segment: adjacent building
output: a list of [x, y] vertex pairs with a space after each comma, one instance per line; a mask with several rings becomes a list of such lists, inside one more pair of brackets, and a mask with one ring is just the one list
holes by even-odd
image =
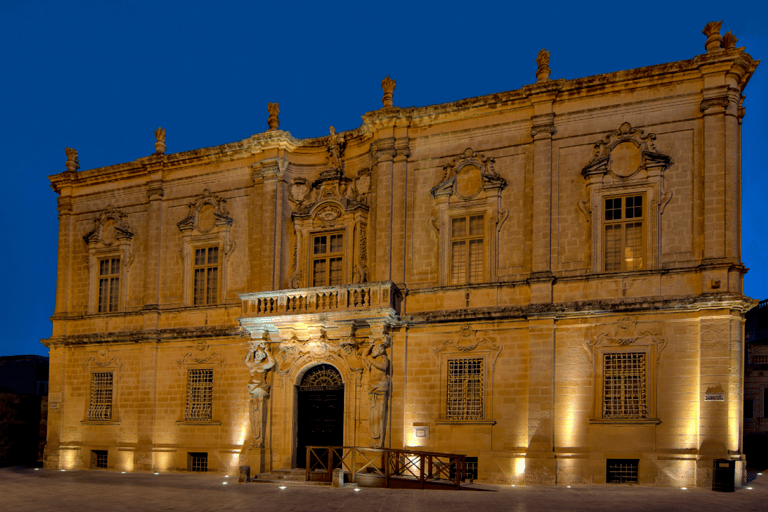
[[365, 114], [359, 129], [300, 140], [279, 129], [279, 106], [269, 103], [268, 130], [235, 143], [166, 155], [165, 132], [157, 129], [156, 153], [127, 163], [80, 171], [76, 151], [67, 148], [67, 170], [49, 178], [59, 197], [58, 281], [50, 347], [50, 409], [46, 467], [56, 468], [102, 467], [124, 471], [214, 471], [233, 474], [242, 463], [259, 472], [303, 466], [308, 445], [373, 446], [462, 453], [475, 458], [478, 480], [509, 484], [634, 482], [675, 486], [710, 486], [714, 458], [735, 461], [737, 482], [742, 474], [744, 315], [754, 302], [744, 295], [740, 240], [740, 132], [745, 87], [758, 63], [714, 22], [705, 27], [705, 53], [688, 60], [572, 80], [550, 79], [548, 52], [539, 53], [536, 82], [515, 90], [426, 107], [394, 107], [395, 80], [383, 79], [383, 108]]

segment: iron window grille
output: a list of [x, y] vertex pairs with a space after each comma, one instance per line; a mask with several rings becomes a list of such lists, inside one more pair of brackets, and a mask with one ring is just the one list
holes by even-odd
[[464, 420], [483, 419], [484, 409], [484, 358], [467, 359], [452, 359], [448, 361], [447, 404], [446, 418], [450, 420]]
[[646, 390], [646, 353], [605, 353], [604, 358], [604, 380], [603, 419], [643, 419], [648, 417]]
[[192, 472], [207, 472], [208, 468], [208, 452], [188, 452], [188, 470]]
[[91, 450], [91, 467], [98, 468], [102, 468], [106, 469], [108, 466], [108, 450]]
[[113, 372], [100, 372], [91, 374], [90, 401], [88, 412], [88, 420], [97, 421], [112, 420], [113, 379]]
[[639, 459], [607, 459], [606, 468], [606, 483], [638, 483], [638, 467]]
[[187, 390], [187, 397], [185, 411], [185, 421], [210, 421], [212, 418], [212, 401], [213, 373], [213, 369], [188, 369]]

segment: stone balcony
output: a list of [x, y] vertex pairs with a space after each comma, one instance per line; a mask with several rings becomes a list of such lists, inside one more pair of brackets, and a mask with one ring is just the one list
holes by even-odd
[[314, 315], [326, 313], [364, 313], [373, 310], [389, 310], [399, 315], [400, 303], [400, 292], [393, 282], [375, 282], [369, 283], [336, 286], [330, 287], [320, 287], [247, 293], [238, 295], [242, 302], [242, 318], [258, 318], [294, 315]]

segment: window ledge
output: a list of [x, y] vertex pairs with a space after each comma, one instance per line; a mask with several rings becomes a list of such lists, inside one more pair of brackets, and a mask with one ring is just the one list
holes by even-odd
[[95, 420], [85, 420], [80, 422], [83, 425], [120, 425], [121, 423], [120, 421], [108, 420], [101, 421]]
[[178, 425], [211, 425], [213, 426], [220, 425], [223, 423], [220, 421], [176, 421], [177, 426]]
[[657, 418], [646, 418], [642, 419], [590, 419], [588, 424], [597, 425], [657, 425], [661, 423], [661, 420]]
[[434, 423], [437, 425], [469, 425], [473, 424], [484, 425], [495, 425], [497, 420], [489, 419], [484, 420], [480, 419], [476, 420], [439, 420]]

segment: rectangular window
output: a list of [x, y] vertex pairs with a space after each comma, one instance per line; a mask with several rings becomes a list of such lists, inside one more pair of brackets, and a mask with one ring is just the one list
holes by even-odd
[[603, 392], [603, 419], [642, 419], [647, 418], [646, 384], [646, 353], [605, 353], [604, 357]]
[[[468, 456], [464, 458], [465, 462], [464, 472], [461, 481], [470, 483], [478, 479], [478, 457], [472, 457]], [[455, 474], [456, 470], [454, 466], [451, 466], [449, 472], [449, 478], [453, 481], [455, 478]]]
[[638, 467], [639, 459], [607, 459], [606, 468], [606, 483], [638, 483]]
[[484, 228], [484, 215], [471, 215], [451, 218], [450, 234], [451, 284], [477, 283], [484, 281], [484, 243], [485, 239]]
[[753, 417], [753, 400], [751, 399], [745, 399], [744, 402], [744, 409], [743, 413], [745, 419], [752, 419]]
[[91, 374], [90, 396], [90, 400], [88, 412], [88, 420], [95, 421], [104, 421], [112, 419], [113, 379], [113, 372], [100, 372]]
[[187, 396], [185, 411], [185, 421], [210, 421], [212, 418], [212, 401], [213, 373], [213, 369], [188, 369]]
[[207, 472], [208, 466], [207, 464], [208, 460], [208, 452], [188, 452], [188, 471], [197, 472]]
[[219, 247], [208, 247], [206, 248], [200, 248], [195, 250], [194, 270], [194, 293], [194, 305], [216, 304], [218, 300]]
[[450, 420], [464, 420], [483, 419], [484, 411], [484, 358], [472, 359], [454, 359], [448, 360], [447, 405], [446, 418]]
[[91, 450], [91, 468], [102, 468], [106, 469], [108, 466], [108, 450]]
[[98, 312], [101, 313], [118, 311], [119, 300], [120, 272], [120, 258], [107, 258], [99, 261], [99, 275]]
[[632, 196], [605, 198], [604, 237], [604, 261], [605, 271], [626, 271], [643, 269], [645, 248], [643, 232], [644, 220], [643, 195], [634, 195]]
[[344, 251], [343, 234], [339, 233], [335, 234], [329, 234], [315, 235], [313, 238], [311, 262], [312, 276], [311, 282], [313, 287], [326, 286], [337, 286], [343, 284], [343, 263]]

